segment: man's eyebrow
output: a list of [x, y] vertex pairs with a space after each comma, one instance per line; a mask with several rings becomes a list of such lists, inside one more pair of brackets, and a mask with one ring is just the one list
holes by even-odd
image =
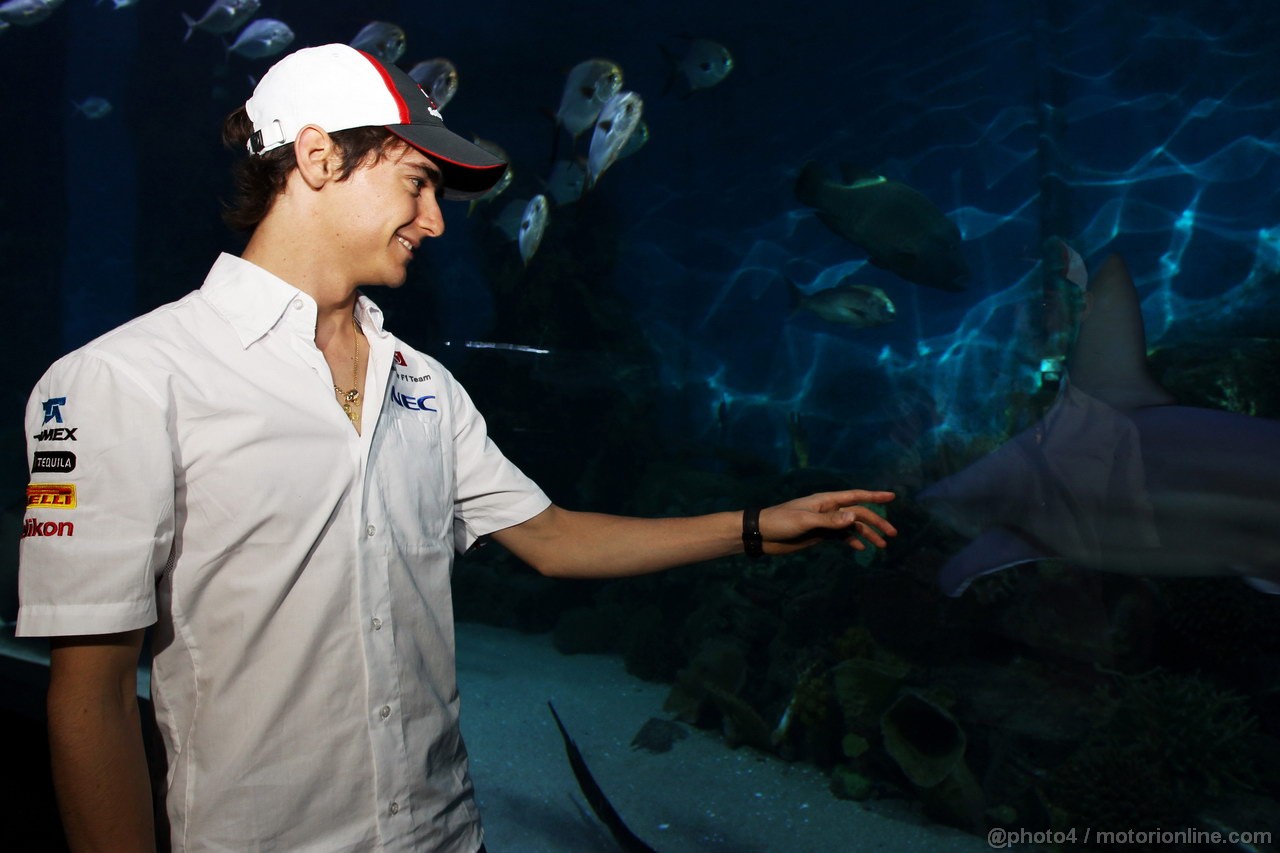
[[423, 172], [434, 184], [438, 186], [442, 184], [443, 178], [442, 172], [434, 164], [427, 162], [414, 164], [413, 166]]

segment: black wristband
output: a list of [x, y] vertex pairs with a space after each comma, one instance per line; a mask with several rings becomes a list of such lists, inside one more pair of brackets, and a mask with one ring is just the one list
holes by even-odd
[[742, 538], [745, 554], [752, 559], [763, 556], [763, 540], [759, 525], [760, 508], [749, 508], [743, 511], [743, 529]]

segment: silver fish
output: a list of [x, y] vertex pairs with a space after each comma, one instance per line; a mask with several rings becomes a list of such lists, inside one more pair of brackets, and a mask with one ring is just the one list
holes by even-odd
[[349, 44], [355, 48], [371, 54], [386, 64], [392, 64], [399, 60], [406, 48], [407, 38], [403, 29], [396, 24], [374, 20], [362, 28]]
[[183, 41], [188, 40], [196, 29], [217, 35], [229, 33], [235, 30], [256, 13], [260, 7], [260, 0], [214, 0], [198, 21], [183, 12], [182, 16], [188, 28]]
[[646, 144], [649, 139], [650, 133], [648, 124], [642, 119], [630, 136], [618, 154], [617, 159], [621, 160], [630, 156], [635, 153]]
[[[117, 10], [135, 5], [140, 1], [138, 0], [111, 0], [114, 9]], [[107, 0], [95, 0], [94, 6], [100, 5]]]
[[30, 26], [44, 21], [62, 4], [63, 0], [9, 0], [0, 5], [0, 21], [20, 26]]
[[677, 55], [664, 48], [664, 52], [672, 66], [672, 72], [664, 91], [668, 91], [678, 82], [682, 92], [686, 96], [694, 91], [711, 87], [719, 83], [732, 71], [734, 64], [732, 56], [728, 49], [719, 43], [704, 39], [691, 39], [682, 55]]
[[509, 239], [514, 241], [518, 240], [525, 210], [531, 201], [523, 198], [516, 198], [509, 201], [498, 216], [493, 221], [493, 225], [504, 235]]
[[98, 119], [104, 117], [112, 111], [113, 107], [111, 103], [106, 99], [98, 96], [91, 96], [79, 102], [73, 102], [72, 105], [78, 112], [82, 114], [88, 119]]
[[640, 123], [643, 109], [642, 99], [632, 91], [621, 91], [614, 95], [605, 105], [594, 128], [588, 154], [588, 187], [594, 186], [606, 169], [617, 159], [618, 155]]
[[894, 319], [896, 312], [895, 306], [883, 290], [875, 287], [855, 284], [848, 284], [843, 281], [834, 286], [807, 295], [793, 283], [789, 282], [794, 306], [798, 309], [807, 311], [829, 322], [846, 324], [858, 328], [869, 328], [887, 324]]
[[448, 58], [439, 57], [417, 63], [409, 72], [409, 76], [431, 95], [438, 108], [442, 110], [455, 95], [458, 87], [458, 73], [454, 64]]
[[283, 21], [267, 18], [253, 22], [243, 30], [228, 50], [229, 53], [237, 53], [247, 58], [254, 59], [270, 56], [282, 51], [294, 40], [294, 33]]
[[949, 291], [962, 291], [970, 273], [961, 249], [962, 238], [958, 228], [925, 196], [909, 186], [883, 177], [845, 167], [841, 180], [831, 180], [816, 163], [809, 162], [802, 169], [795, 185], [796, 196], [802, 203], [816, 208], [816, 216], [835, 233], [867, 252], [871, 263], [917, 284]]
[[527, 266], [541, 242], [547, 226], [549, 214], [549, 206], [545, 196], [540, 194], [533, 197], [528, 203], [524, 209], [519, 228], [518, 244], [520, 253], [523, 263]]
[[482, 203], [491, 202], [504, 192], [511, 185], [514, 175], [514, 167], [511, 163], [511, 158], [501, 146], [494, 142], [478, 137], [474, 137], [474, 143], [481, 148], [508, 163], [508, 167], [496, 185], [483, 195], [471, 201], [468, 207], [468, 217]]
[[573, 160], [560, 160], [556, 162], [546, 182], [547, 192], [557, 206], [571, 203], [580, 199], [585, 189], [587, 173], [585, 164], [580, 157]]
[[590, 59], [575, 66], [568, 74], [556, 118], [557, 125], [564, 128], [575, 139], [595, 123], [606, 102], [621, 89], [623, 82], [622, 69], [615, 63], [606, 59]]

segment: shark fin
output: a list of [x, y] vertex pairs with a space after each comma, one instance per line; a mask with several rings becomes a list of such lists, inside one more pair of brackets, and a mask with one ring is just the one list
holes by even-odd
[[581, 790], [595, 813], [606, 826], [625, 853], [657, 853], [637, 836], [627, 827], [590, 772], [580, 751], [570, 736], [551, 702], [547, 701], [548, 706], [561, 733], [572, 770]]
[[959, 597], [976, 578], [995, 573], [1015, 566], [1047, 559], [1049, 555], [1037, 546], [1010, 529], [997, 527], [983, 532], [967, 546], [949, 560], [938, 575], [938, 583], [943, 593], [951, 597]]
[[1068, 362], [1068, 372], [1073, 385], [1096, 399], [1123, 411], [1138, 408], [1173, 404], [1176, 399], [1150, 376], [1147, 363], [1145, 331], [1137, 292], [1126, 264], [1118, 254], [1106, 259], [1090, 281], [1087, 292], [1088, 306]]

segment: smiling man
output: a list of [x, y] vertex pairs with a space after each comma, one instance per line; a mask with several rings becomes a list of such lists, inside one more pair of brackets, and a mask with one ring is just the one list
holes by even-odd
[[[252, 234], [242, 256], [219, 256], [199, 291], [139, 318], [57, 361], [38, 383], [26, 412], [33, 462], [21, 551], [19, 634], [53, 637], [48, 710], [56, 792], [72, 849], [150, 850], [476, 851], [483, 839], [458, 723], [450, 578], [454, 553], [489, 535], [542, 573], [563, 578], [637, 575], [736, 553], [786, 553], [834, 536], [859, 550], [897, 531], [864, 503], [887, 503], [893, 494], [858, 490], [813, 495], [773, 507], [690, 518], [638, 519], [562, 510], [498, 451], [466, 392], [439, 363], [397, 339], [360, 286], [400, 286], [423, 243], [445, 231], [438, 199], [476, 198], [500, 179], [506, 164], [447, 130], [431, 100], [401, 71], [345, 45], [298, 50], [268, 70], [245, 107], [228, 117], [223, 138], [249, 152], [236, 169], [236, 199], [227, 222]], [[136, 667], [146, 628], [152, 628], [152, 693], [166, 764], [153, 778], [166, 808], [157, 834], [135, 693]]]

